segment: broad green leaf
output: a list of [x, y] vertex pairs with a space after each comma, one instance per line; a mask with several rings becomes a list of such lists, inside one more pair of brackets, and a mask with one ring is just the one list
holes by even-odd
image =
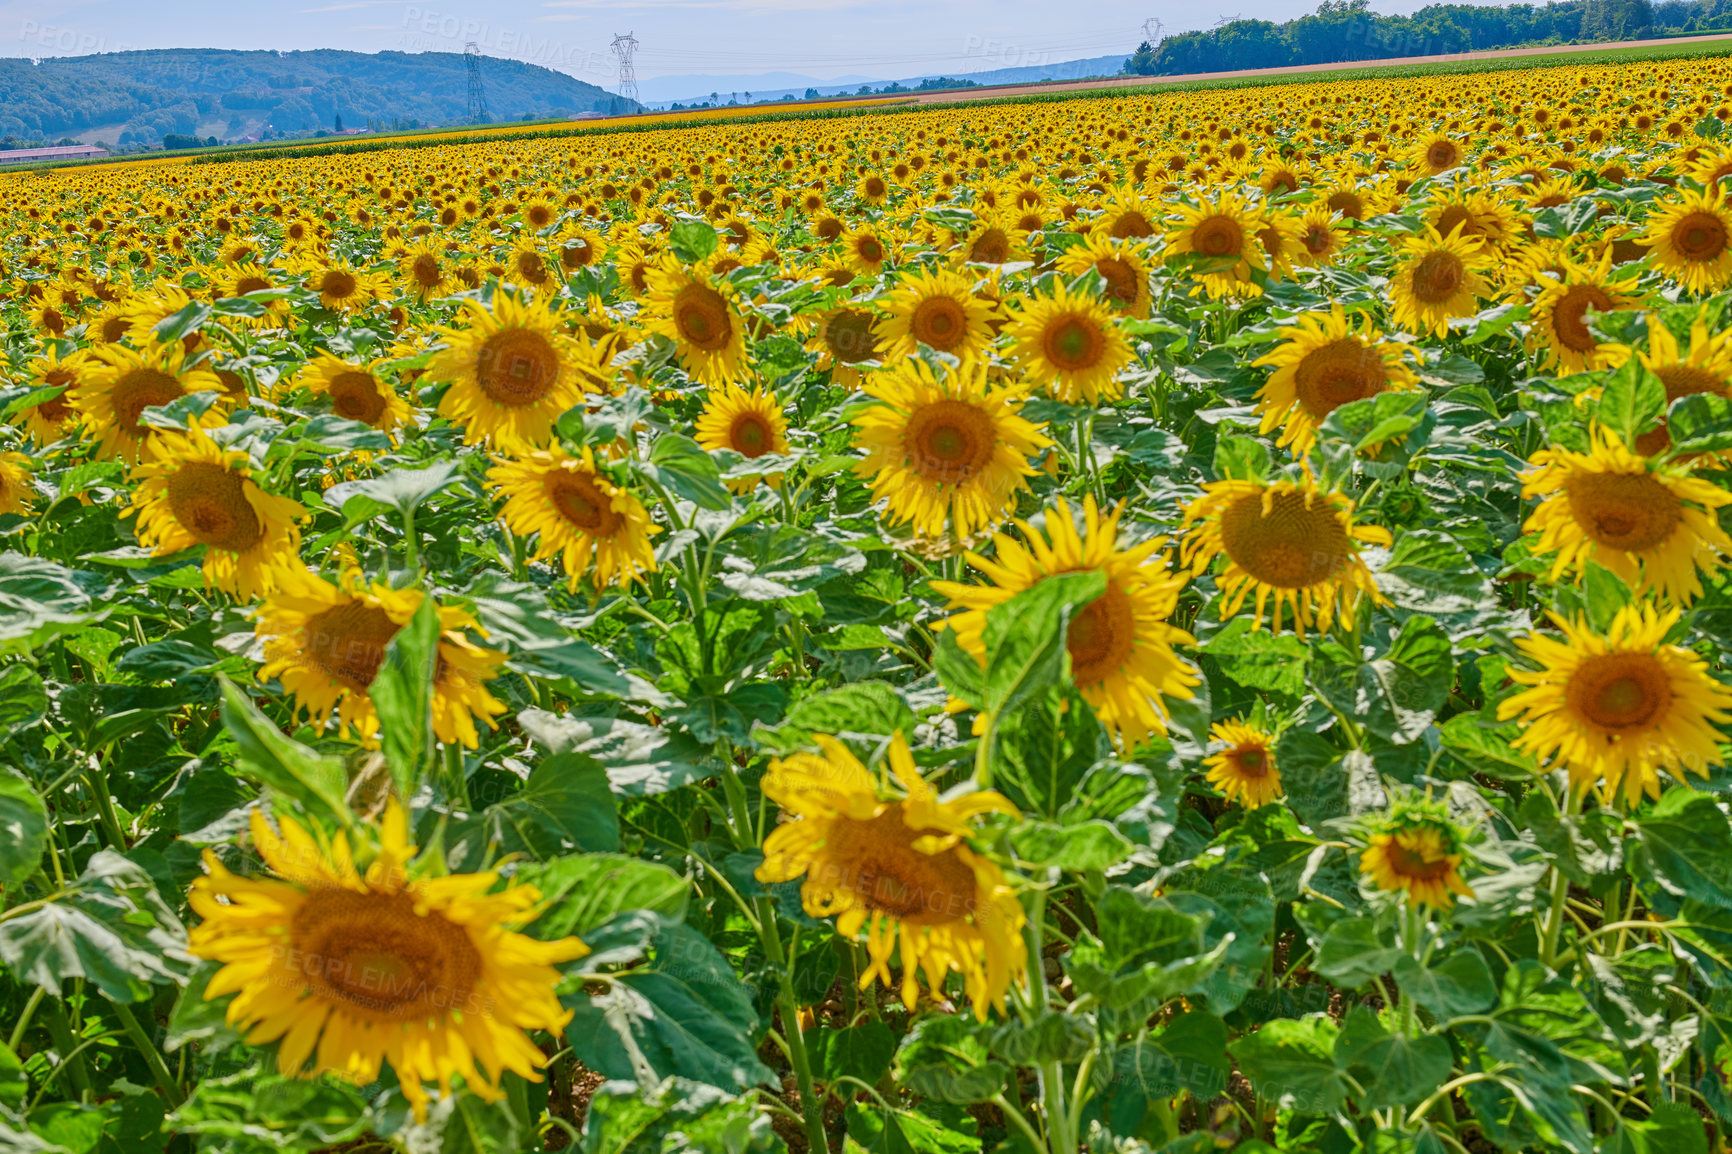
[[15, 733], [35, 724], [43, 718], [48, 708], [48, 698], [41, 677], [26, 664], [18, 663], [0, 668], [0, 733]]
[[563, 717], [543, 710], [527, 709], [518, 714], [518, 723], [530, 737], [554, 753], [577, 752], [589, 755], [604, 766], [615, 794], [635, 796], [668, 792], [714, 771], [709, 752], [685, 734], [670, 729], [611, 719]]
[[1641, 358], [1632, 356], [1620, 367], [1608, 376], [1595, 412], [1599, 423], [1617, 435], [1625, 445], [1631, 445], [1637, 436], [1647, 431], [1660, 422], [1666, 408], [1666, 394], [1663, 382], [1643, 364]]
[[1497, 987], [1483, 958], [1476, 949], [1463, 944], [1442, 961], [1423, 968], [1412, 956], [1403, 956], [1395, 965], [1394, 974], [1400, 990], [1440, 1018], [1445, 1019], [1484, 1011], [1497, 1002]]
[[26, 777], [8, 766], [0, 765], [0, 882], [15, 884], [26, 881], [37, 869], [47, 842], [49, 829], [47, 808]]
[[324, 502], [328, 507], [342, 511], [351, 520], [356, 519], [349, 502], [361, 497], [379, 506], [391, 509], [406, 517], [413, 515], [420, 506], [460, 478], [456, 464], [451, 461], [439, 461], [429, 466], [417, 469], [401, 468], [390, 470], [377, 477], [338, 484], [325, 491]]
[[1304, 1115], [1329, 1115], [1340, 1107], [1345, 1093], [1332, 1056], [1338, 1028], [1324, 1015], [1312, 1015], [1302, 1020], [1280, 1019], [1266, 1022], [1226, 1047], [1259, 1095], [1276, 1103], [1280, 1108]]
[[1394, 604], [1407, 609], [1438, 615], [1488, 610], [1496, 605], [1496, 597], [1490, 578], [1479, 571], [1463, 548], [1452, 538], [1431, 529], [1415, 529], [1402, 533], [1375, 575], [1379, 589]]
[[1200, 650], [1216, 661], [1229, 679], [1245, 687], [1296, 696], [1303, 691], [1306, 666], [1310, 651], [1307, 645], [1292, 635], [1274, 633], [1266, 629], [1252, 629], [1248, 616], [1239, 615], [1200, 645]]
[[343, 760], [323, 755], [283, 735], [252, 703], [240, 688], [225, 677], [220, 679], [223, 693], [222, 718], [226, 729], [238, 746], [238, 767], [243, 777], [248, 777], [321, 814], [346, 825], [352, 820], [345, 798], [349, 780]]
[[672, 226], [669, 236], [669, 248], [682, 263], [693, 264], [703, 261], [715, 252], [719, 243], [718, 231], [707, 221], [697, 219], [680, 221]]
[[1312, 688], [1341, 714], [1356, 721], [1380, 737], [1399, 743], [1415, 740], [1430, 724], [1447, 699], [1455, 676], [1452, 648], [1448, 635], [1431, 618], [1413, 617], [1404, 624], [1385, 655], [1367, 661], [1332, 641], [1322, 644], [1308, 674]]
[[807, 1033], [812, 1049], [815, 1076], [826, 1082], [832, 1082], [843, 1076], [849, 1076], [874, 1086], [889, 1069], [897, 1046], [897, 1038], [894, 1032], [882, 1022], [869, 1019], [858, 1024], [838, 1029], [815, 1030]]
[[541, 914], [528, 928], [532, 935], [546, 940], [585, 935], [624, 911], [646, 910], [675, 919], [683, 918], [690, 889], [689, 881], [664, 865], [624, 855], [593, 853], [565, 856], [549, 863], [520, 866], [514, 876], [516, 881], [533, 885], [542, 893]]
[[389, 640], [367, 692], [379, 715], [381, 745], [399, 798], [412, 798], [431, 770], [436, 751], [432, 717], [433, 685], [440, 660], [441, 625], [437, 605], [433, 597], [424, 597], [411, 619]]
[[720, 477], [720, 471], [714, 459], [694, 440], [681, 434], [664, 434], [656, 439], [651, 449], [649, 463], [638, 465], [642, 471], [667, 489], [676, 497], [691, 501], [702, 509], [725, 510], [731, 508], [732, 500]]
[[883, 738], [899, 732], [911, 741], [918, 720], [900, 689], [886, 682], [869, 680], [840, 686], [797, 701], [788, 708], [780, 725], [774, 731], [758, 733], [761, 741], [785, 753], [808, 743], [813, 734]]
[[0, 652], [28, 652], [58, 634], [66, 633], [108, 616], [110, 609], [94, 607], [93, 594], [104, 587], [88, 574], [74, 571], [49, 561], [12, 552], [0, 553]]
[[1071, 630], [1092, 628], [1091, 619], [1080, 616], [1081, 611], [1104, 593], [1107, 578], [1101, 570], [1050, 576], [987, 612], [983, 638], [987, 657], [983, 693], [985, 710], [997, 714], [1013, 710], [1059, 682], [1068, 665], [1067, 639]]
[[1000, 718], [995, 727], [995, 787], [1008, 796], [1022, 811], [1054, 818], [1072, 804], [1097, 796], [1078, 789], [1081, 782], [1101, 758], [1110, 752], [1110, 743], [1092, 708], [1073, 687], [1059, 687]]
[[1066, 825], [1050, 822], [1027, 821], [1013, 829], [1009, 839], [1012, 850], [1020, 860], [1031, 864], [1048, 866], [1074, 872], [1102, 871], [1129, 857], [1135, 848], [1134, 844], [1112, 824], [1106, 821], [1095, 820]]
[[736, 1093], [774, 1082], [773, 1072], [758, 1059], [754, 1038], [759, 1024], [752, 993], [725, 958], [700, 932], [648, 911], [632, 911], [617, 916], [583, 937], [595, 952], [571, 965], [583, 973], [605, 964], [635, 963], [630, 970], [608, 977], [603, 992], [584, 994], [581, 983], [561, 999], [574, 1015], [564, 1034], [579, 1060], [605, 1077], [635, 1080], [643, 1091], [653, 1090], [669, 1077], [681, 1077]]
[[1028, 1024], [1013, 1020], [993, 1030], [987, 1040], [990, 1052], [1015, 1066], [1028, 1067], [1051, 1061], [1077, 1063], [1094, 1048], [1096, 1037], [1095, 1024], [1090, 1017], [1048, 1010]]
[[1442, 1036], [1432, 1035], [1410, 1038], [1387, 1031], [1374, 1013], [1362, 1005], [1355, 1008], [1348, 1016], [1334, 1046], [1335, 1065], [1354, 1076], [1369, 1091], [1362, 1104], [1375, 1108], [1412, 1104], [1434, 1093], [1450, 1076], [1454, 1058], [1448, 1042]]
[[1691, 456], [1732, 450], [1732, 399], [1710, 393], [1698, 393], [1682, 397], [1673, 404], [1667, 418], [1672, 452], [1680, 456]]
[[0, 1040], [0, 1104], [15, 1108], [21, 1103], [29, 1089], [29, 1083], [24, 1073], [23, 1066], [15, 1052]]
[[1116, 1049], [1113, 1069], [1115, 1085], [1131, 1088], [1150, 1100], [1170, 1098], [1182, 1091], [1188, 1091], [1199, 1101], [1211, 1100], [1225, 1090], [1232, 1068], [1227, 1058], [1228, 1029], [1219, 1017], [1206, 1011], [1194, 1009], [1176, 1015], [1164, 1026]]
[[1635, 818], [1637, 841], [1655, 873], [1678, 892], [1708, 904], [1723, 902], [1725, 893], [1732, 892], [1732, 829], [1713, 795], [1680, 790], [1663, 795], [1662, 800], [1649, 814]]
[[963, 1130], [954, 1129], [928, 1114], [913, 1110], [879, 1107], [866, 1100], [849, 1102], [845, 1117], [849, 1149], [860, 1149], [873, 1154], [980, 1154], [982, 1142], [976, 1131], [977, 1124], [971, 1115], [961, 1114], [958, 1118], [967, 1125]]
[[1412, 959], [1397, 948], [1384, 946], [1379, 939], [1376, 923], [1372, 918], [1343, 918], [1331, 926], [1317, 950], [1317, 957], [1313, 969], [1328, 980], [1345, 988], [1356, 989], [1393, 969], [1400, 959]]
[[[475, 866], [503, 854], [523, 854], [546, 861], [576, 852], [609, 852], [619, 849], [620, 833], [616, 802], [605, 770], [594, 758], [573, 751], [549, 756], [536, 765], [526, 782], [495, 797], [484, 790], [471, 789], [470, 802], [480, 809], [472, 820], [454, 824], [446, 835], [449, 857]], [[508, 783], [492, 777], [489, 782]]]
[[947, 1015], [931, 1015], [920, 1018], [904, 1038], [895, 1058], [894, 1070], [899, 1083], [913, 1092], [939, 1101], [962, 1105], [986, 1101], [1002, 1091], [1010, 1069], [1005, 1064], [989, 1057], [985, 1041], [972, 1019]]

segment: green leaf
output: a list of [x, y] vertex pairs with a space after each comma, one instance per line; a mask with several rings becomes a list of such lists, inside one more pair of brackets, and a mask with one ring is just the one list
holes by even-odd
[[1440, 963], [1424, 968], [1412, 957], [1404, 954], [1393, 970], [1400, 991], [1442, 1019], [1482, 1012], [1496, 1003], [1498, 996], [1497, 986], [1484, 959], [1476, 949], [1463, 944]]
[[381, 747], [400, 798], [412, 798], [433, 767], [435, 744], [432, 717], [433, 684], [439, 660], [441, 629], [438, 607], [433, 597], [424, 597], [411, 619], [389, 640], [368, 694], [379, 714]]
[[108, 616], [109, 610], [93, 608], [92, 577], [51, 562], [13, 552], [0, 553], [0, 652], [28, 652], [55, 636], [71, 631]]
[[48, 704], [47, 693], [40, 676], [26, 664], [18, 663], [0, 668], [0, 732], [15, 733], [34, 725], [46, 715]]
[[564, 1035], [580, 1062], [606, 1077], [634, 1080], [645, 1092], [676, 1076], [737, 1093], [775, 1082], [774, 1073], [758, 1059], [752, 1035], [759, 1024], [752, 994], [723, 955], [699, 932], [650, 911], [622, 913], [584, 937], [594, 952], [572, 965], [591, 973], [594, 967], [634, 963], [631, 969], [607, 976], [606, 990], [589, 996], [579, 988], [561, 999], [574, 1015]]
[[8, 766], [0, 765], [0, 883], [13, 884], [24, 882], [37, 870], [47, 843], [48, 831], [47, 808], [26, 777]]
[[1303, 691], [1306, 666], [1310, 651], [1306, 644], [1290, 634], [1277, 634], [1265, 629], [1253, 630], [1249, 618], [1241, 614], [1233, 619], [1201, 645], [1200, 649], [1216, 661], [1228, 678], [1244, 687], [1295, 696]]
[[709, 752], [688, 735], [671, 729], [606, 718], [563, 717], [543, 710], [529, 709], [519, 712], [518, 723], [531, 738], [554, 753], [577, 752], [591, 756], [605, 767], [612, 790], [618, 795], [639, 796], [669, 792], [713, 772]]
[[225, 677], [220, 678], [223, 698], [222, 717], [226, 729], [237, 745], [239, 774], [264, 785], [315, 812], [324, 814], [346, 826], [352, 819], [345, 798], [348, 782], [346, 767], [341, 759], [325, 756], [283, 735], [252, 703], [239, 687]]
[[987, 657], [983, 693], [985, 710], [997, 714], [1013, 710], [1059, 681], [1068, 666], [1067, 632], [1077, 612], [1099, 598], [1106, 589], [1105, 572], [1093, 570], [1049, 577], [987, 612], [983, 637]]
[[1227, 1047], [1258, 1094], [1276, 1103], [1280, 1108], [1304, 1115], [1329, 1115], [1341, 1106], [1344, 1091], [1332, 1057], [1338, 1028], [1324, 1015], [1311, 1015], [1301, 1020], [1279, 1019], [1263, 1023], [1256, 1031], [1238, 1039]]
[[873, 1154], [980, 1154], [982, 1144], [974, 1118], [966, 1114], [959, 1115], [959, 1121], [966, 1124], [966, 1130], [957, 1130], [924, 1113], [896, 1108], [883, 1108], [855, 1101], [849, 1103], [845, 1116], [847, 1136], [852, 1145]]
[[29, 913], [0, 921], [0, 959], [16, 978], [37, 984], [57, 996], [65, 979], [85, 978], [111, 1000], [124, 1003], [144, 1000], [154, 994], [154, 984], [180, 982], [193, 959], [186, 953], [186, 930], [160, 896], [154, 880], [141, 867], [111, 850], [98, 850], [63, 900], [55, 900]]
[[1415, 1103], [1433, 1093], [1450, 1077], [1454, 1060], [1449, 1044], [1442, 1036], [1430, 1035], [1411, 1038], [1388, 1032], [1370, 1009], [1360, 1005], [1349, 1014], [1334, 1047], [1334, 1061], [1340, 1069], [1353, 1075], [1369, 1092], [1360, 1102], [1365, 1106], [1376, 1108]]
[[607, 654], [575, 636], [582, 624], [553, 610], [541, 589], [489, 575], [478, 580], [465, 592], [493, 643], [509, 652], [508, 668], [532, 676], [569, 679], [587, 693], [616, 697], [641, 698], [645, 686], [633, 683]]
[[574, 935], [583, 937], [624, 911], [647, 910], [676, 920], [683, 917], [691, 887], [686, 879], [666, 866], [620, 854], [587, 854], [562, 857], [549, 863], [519, 866], [514, 880], [533, 885], [542, 893], [541, 914], [529, 927], [530, 934], [546, 941]]
[[170, 1015], [163, 1045], [166, 1052], [173, 1053], [189, 1043], [198, 1043], [201, 1053], [214, 1055], [240, 1042], [243, 1034], [226, 1022], [227, 999], [207, 1000], [206, 993], [209, 981], [221, 967], [219, 963], [202, 960], [193, 970]]
[[164, 342], [179, 341], [199, 328], [213, 314], [212, 305], [203, 302], [193, 301], [153, 326], [152, 333], [157, 340]]
[[1182, 1091], [1188, 1091], [1199, 1101], [1209, 1101], [1225, 1091], [1232, 1068], [1226, 1057], [1229, 1030], [1219, 1017], [1206, 1011], [1193, 1009], [1176, 1015], [1161, 1030], [1144, 1035], [1114, 1051], [1114, 1084], [1128, 1086], [1150, 1100], [1170, 1098]]
[[918, 719], [900, 690], [886, 682], [870, 680], [844, 685], [800, 700], [788, 708], [780, 725], [773, 731], [759, 733], [760, 738], [780, 752], [790, 752], [808, 743], [813, 734], [882, 738], [901, 732], [906, 739], [912, 739]]
[[720, 478], [720, 471], [715, 461], [695, 440], [680, 434], [664, 434], [656, 439], [651, 449], [649, 463], [639, 466], [646, 474], [669, 490], [674, 496], [691, 501], [703, 509], [720, 511], [731, 508], [732, 498]]
[[1090, 1017], [1048, 1010], [1028, 1024], [1013, 1020], [993, 1030], [987, 1039], [990, 1052], [1016, 1066], [1036, 1066], [1046, 1062], [1076, 1063], [1094, 1048], [1096, 1037], [1095, 1025]]
[[1732, 450], [1732, 399], [1712, 393], [1698, 393], [1682, 397], [1673, 404], [1668, 415], [1668, 424], [1672, 453], [1681, 456], [1693, 456]]
[[719, 241], [717, 230], [705, 220], [681, 220], [670, 229], [669, 246], [675, 257], [685, 264], [695, 264], [706, 259], [716, 251]]
[[1453, 538], [1432, 529], [1414, 529], [1401, 534], [1376, 576], [1379, 589], [1395, 606], [1438, 615], [1482, 611], [1496, 607], [1496, 595], [1490, 578], [1480, 572], [1467, 553]]
[[1455, 675], [1451, 641], [1441, 627], [1425, 616], [1406, 620], [1385, 656], [1367, 661], [1332, 641], [1320, 645], [1308, 677], [1316, 693], [1342, 714], [1384, 738], [1401, 744], [1416, 739], [1433, 721], [1436, 713], [1448, 699]]
[[1286, 804], [1301, 821], [1315, 830], [1327, 821], [1348, 815], [1348, 776], [1343, 766], [1343, 752], [1335, 747], [1324, 737], [1301, 726], [1294, 726], [1283, 732], [1275, 744], [1274, 753], [1286, 796]]
[[1150, 1003], [1197, 991], [1225, 961], [1230, 943], [1223, 941], [1213, 949], [1206, 949], [1204, 935], [1207, 918], [1178, 909], [1168, 898], [1147, 896], [1123, 886], [1110, 886], [1094, 901], [1098, 939], [1081, 938], [1063, 962], [1079, 992], [1094, 996], [1107, 1010], [1139, 1012]]
[[15, 1108], [22, 1102], [29, 1089], [29, 1082], [24, 1073], [22, 1064], [12, 1049], [3, 1042], [0, 1042], [0, 1104]]
[[1724, 902], [1724, 895], [1732, 890], [1732, 829], [1713, 795], [1682, 790], [1665, 794], [1648, 815], [1636, 818], [1637, 840], [1656, 874], [1674, 891], [1711, 905]]
[[1017, 857], [1027, 863], [1052, 867], [1072, 872], [1101, 871], [1128, 858], [1136, 847], [1112, 823], [1094, 820], [1066, 825], [1050, 822], [1027, 821], [1014, 828], [1009, 836], [1011, 846]]
[[982, 708], [984, 700], [984, 672], [974, 656], [962, 648], [953, 629], [945, 629], [938, 632], [932, 655], [932, 668], [943, 686], [950, 694], [974, 709]]
[[959, 1016], [931, 1015], [920, 1018], [904, 1039], [895, 1059], [894, 1070], [898, 1082], [911, 1092], [940, 1101], [962, 1105], [987, 1101], [1003, 1090], [1009, 1071], [1005, 1064], [990, 1058], [982, 1035], [971, 1020]]
[[1620, 368], [1609, 374], [1596, 410], [1598, 422], [1616, 434], [1625, 445], [1632, 445], [1636, 437], [1659, 424], [1666, 409], [1666, 396], [1664, 384], [1638, 357], [1631, 356]]
[[447, 834], [448, 853], [453, 860], [479, 864], [500, 854], [525, 854], [543, 861], [576, 852], [609, 852], [619, 849], [620, 831], [616, 802], [605, 770], [593, 757], [580, 753], [568, 752], [549, 756], [536, 765], [526, 782], [494, 801], [482, 791], [472, 791], [471, 801], [482, 808], [473, 819], [454, 825]]
[[1078, 788], [1093, 766], [1110, 752], [1110, 745], [1094, 711], [1073, 687], [1059, 687], [1000, 718], [995, 728], [995, 785], [1024, 811], [1052, 818], [1083, 798]]
[[1217, 441], [1213, 463], [1214, 473], [1219, 480], [1247, 480], [1262, 481], [1273, 468], [1273, 459], [1266, 444], [1257, 438], [1239, 435], [1222, 437]]
[[843, 1076], [853, 1077], [869, 1085], [875, 1085], [889, 1069], [897, 1046], [897, 1036], [886, 1024], [873, 1020], [866, 1020], [857, 1025], [837, 1029], [812, 1032], [815, 1073], [821, 1081], [832, 1082]]
[[1402, 950], [1383, 945], [1373, 918], [1343, 918], [1330, 927], [1318, 948], [1313, 969], [1328, 980], [1345, 988], [1356, 989], [1394, 968], [1398, 960], [1409, 957]]
[[[456, 463], [445, 460], [420, 469], [397, 468], [373, 478], [337, 484], [325, 491], [324, 502], [328, 507], [339, 510], [352, 522], [372, 516], [377, 507], [391, 508], [404, 517], [412, 516], [423, 503], [459, 479]], [[372, 504], [351, 505], [358, 497]]]

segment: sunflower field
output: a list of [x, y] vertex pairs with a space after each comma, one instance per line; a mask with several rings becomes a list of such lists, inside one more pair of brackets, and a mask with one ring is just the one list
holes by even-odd
[[4, 178], [0, 462], [0, 1149], [10, 1152], [656, 1152], [1706, 1154], [1732, 1149], [1732, 768], [1732, 309], [1732, 59], [1711, 58], [832, 114], [302, 157], [103, 166]]

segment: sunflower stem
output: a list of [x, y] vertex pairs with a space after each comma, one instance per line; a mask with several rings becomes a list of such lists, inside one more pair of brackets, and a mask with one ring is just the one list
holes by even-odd
[[129, 1007], [119, 1002], [110, 1000], [110, 1006], [125, 1031], [143, 1057], [154, 1079], [172, 1107], [178, 1107], [184, 1102], [185, 1096], [175, 1081], [155, 1043], [145, 1031]]
[[799, 1016], [799, 1004], [793, 982], [793, 971], [782, 945], [774, 902], [766, 895], [757, 897], [761, 939], [767, 958], [779, 981], [778, 1007], [790, 1062], [793, 1067], [801, 1103], [801, 1112], [812, 1154], [826, 1154], [828, 1144]]
[[418, 536], [415, 526], [415, 512], [412, 505], [403, 511], [406, 567], [411, 573], [414, 580], [418, 580], [420, 575], [420, 566], [418, 542]]
[[[1062, 1064], [1054, 1059], [1037, 1065], [1040, 1086], [1041, 1108], [1046, 1130], [1049, 1154], [1075, 1154], [1075, 1142], [1069, 1132]], [[1044, 887], [1033, 891], [1031, 905], [1024, 931], [1031, 1009], [1035, 1020], [1044, 1015], [1049, 1007], [1043, 952], [1046, 891]]]
[[[1567, 877], [1554, 862], [1551, 890], [1551, 903], [1543, 934], [1541, 960], [1548, 968], [1556, 969], [1559, 945], [1564, 924], [1569, 885]], [[1566, 789], [1561, 810], [1566, 818], [1572, 815], [1579, 806], [1581, 795], [1573, 789]]]
[[92, 758], [91, 763], [84, 775], [87, 783], [95, 798], [102, 827], [107, 838], [116, 852], [124, 853], [128, 847], [124, 832], [118, 820], [104, 771], [98, 758]]
[[992, 711], [983, 711], [979, 717], [981, 729], [976, 749], [974, 771], [974, 783], [977, 789], [985, 790], [991, 788], [992, 776], [992, 759], [995, 733], [996, 713]]

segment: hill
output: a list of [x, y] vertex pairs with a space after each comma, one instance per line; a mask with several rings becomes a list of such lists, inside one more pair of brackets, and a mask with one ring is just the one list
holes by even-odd
[[[791, 98], [809, 98], [918, 90], [923, 87], [957, 87], [1089, 78], [1119, 74], [1127, 61], [1125, 54], [956, 74], [926, 74], [894, 81], [864, 77], [844, 77], [826, 81], [787, 72], [748, 75], [684, 76], [659, 77], [639, 83], [644, 97], [660, 105], [681, 102], [704, 104], [714, 97], [720, 102], [764, 103]], [[740, 102], [742, 93], [750, 99]]]
[[[461, 53], [358, 52], [330, 50], [284, 52], [201, 49], [169, 49], [41, 59], [0, 59], [0, 135], [29, 140], [76, 139], [126, 145], [151, 145], [170, 133], [216, 136], [223, 141], [305, 135], [320, 130], [464, 123], [468, 83]], [[482, 63], [488, 111], [496, 121], [627, 110], [615, 94], [539, 65], [488, 57]]]

